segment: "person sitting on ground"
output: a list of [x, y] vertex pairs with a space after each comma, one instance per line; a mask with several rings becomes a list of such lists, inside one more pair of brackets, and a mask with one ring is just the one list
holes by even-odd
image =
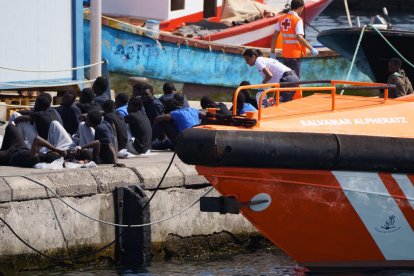
[[[239, 93], [243, 93], [244, 94], [246, 103], [248, 103], [255, 107], [257, 109], [258, 109], [257, 100], [255, 97], [252, 97], [250, 89], [243, 89], [242, 91], [241, 89]], [[243, 81], [238, 85], [241, 86], [247, 86], [252, 84], [248, 81]]]
[[142, 109], [143, 103], [141, 97], [130, 97], [128, 104], [128, 115], [124, 117], [125, 121], [128, 125], [131, 133], [131, 137], [128, 141], [127, 146], [128, 153], [129, 152], [136, 155], [148, 153], [151, 147], [152, 130], [151, 124], [147, 116], [143, 114], [140, 110]]
[[81, 111], [79, 107], [75, 104], [76, 96], [76, 92], [72, 90], [69, 90], [63, 95], [61, 105], [58, 107], [56, 109], [62, 118], [63, 126], [67, 132], [71, 135], [75, 134], [78, 128], [80, 121]]
[[[164, 93], [159, 99], [164, 106], [164, 113], [169, 113], [171, 110], [172, 112], [172, 107], [170, 104], [176, 91], [176, 87], [175, 87], [174, 83], [170, 82], [166, 82], [163, 86], [163, 93]], [[185, 95], [184, 96], [184, 107], [189, 107], [189, 104], [187, 99]]]
[[115, 98], [115, 102], [116, 112], [122, 117], [120, 118], [124, 118], [124, 116], [128, 115], [128, 111], [127, 110], [129, 97], [127, 93], [118, 93]]
[[134, 96], [141, 96], [143, 103], [143, 107], [145, 108], [145, 112], [149, 119], [152, 126], [156, 117], [163, 114], [164, 112], [164, 107], [160, 100], [158, 98], [154, 97], [154, 93], [153, 88], [150, 84], [145, 84], [141, 86], [140, 85], [140, 90], [135, 92], [135, 85], [134, 88]]
[[200, 101], [200, 104], [203, 109], [212, 108], [216, 108], [217, 110], [216, 114], [221, 115], [231, 115], [231, 113], [225, 104], [221, 102], [215, 102], [208, 96], [203, 96]]
[[250, 111], [257, 111], [257, 109], [253, 107], [250, 103], [246, 103], [245, 101], [245, 97], [243, 93], [239, 93], [237, 99], [237, 115], [243, 115], [245, 112]]
[[103, 115], [105, 122], [106, 120], [109, 124], [114, 125], [116, 131], [118, 146], [118, 150], [126, 149], [127, 145], [128, 137], [127, 132], [127, 128], [126, 124], [124, 120], [115, 110], [115, 102], [111, 100], [107, 100], [103, 105], [103, 107], [104, 115]]
[[102, 106], [105, 101], [109, 99], [109, 97], [106, 92], [107, 92], [108, 86], [108, 82], [106, 78], [101, 76], [94, 81], [94, 82], [92, 86], [92, 91], [93, 89], [95, 96], [95, 102]]
[[80, 124], [78, 131], [81, 137], [87, 137], [78, 144], [84, 147], [94, 141], [98, 140], [100, 144], [100, 148], [99, 155], [95, 161], [97, 163], [109, 164], [113, 164], [118, 167], [120, 166], [124, 166], [123, 164], [119, 164], [117, 158], [117, 144], [116, 137], [114, 131], [115, 128], [111, 126], [108, 122], [102, 119], [102, 115], [100, 111], [93, 110], [88, 112], [86, 117], [85, 122]]
[[159, 116], [154, 120], [153, 133], [153, 139], [156, 138], [167, 136], [172, 143], [170, 149], [174, 149], [174, 145], [177, 135], [185, 130], [185, 129], [190, 128], [200, 123], [200, 115], [198, 110], [194, 108], [190, 107], [184, 107], [184, 95], [180, 93], [175, 93], [172, 102], [176, 109], [168, 114], [164, 114]]
[[81, 91], [79, 101], [77, 105], [80, 109], [82, 114], [86, 114], [90, 111], [100, 111], [102, 110], [101, 105], [96, 102], [95, 100], [95, 96], [94, 91], [90, 88], [85, 88]]
[[[12, 123], [7, 125], [2, 145], [0, 151], [0, 165], [7, 166], [13, 166], [31, 168], [36, 164], [42, 162], [50, 163], [66, 155], [66, 151], [58, 149], [39, 136], [35, 137], [33, 141], [30, 150], [24, 141], [24, 138], [20, 130]], [[39, 153], [42, 146], [51, 151], [43, 155]]]
[[395, 88], [390, 88], [389, 91], [389, 95], [388, 93], [389, 98], [395, 98], [400, 97], [414, 93], [413, 92], [413, 88], [411, 83], [407, 76], [406, 77], [405, 72], [402, 68], [401, 70], [402, 62], [399, 58], [391, 58], [388, 63], [388, 71], [391, 75], [388, 77], [387, 84], [397, 85], [396, 86]]
[[[35, 99], [35, 104], [33, 110], [26, 115], [18, 116], [18, 113], [14, 114], [15, 118], [13, 122], [23, 131], [24, 137], [29, 140], [30, 145], [37, 134], [45, 140], [48, 140], [49, 132], [49, 128], [52, 121], [56, 121], [62, 125], [62, 120], [59, 114], [55, 109], [51, 108], [51, 99], [50, 95], [46, 94], [41, 94]], [[29, 131], [30, 124], [34, 124], [34, 128], [33, 131]], [[18, 125], [24, 122], [28, 122], [29, 124], [25, 124], [24, 128]]]

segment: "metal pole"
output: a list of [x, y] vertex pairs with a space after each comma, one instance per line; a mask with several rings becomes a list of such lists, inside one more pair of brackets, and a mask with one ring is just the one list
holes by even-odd
[[347, 17], [348, 21], [349, 27], [353, 27], [352, 24], [352, 22], [348, 6], [348, 4], [347, 0], [344, 0], [344, 4]]
[[[91, 59], [90, 64], [100, 62], [102, 59], [101, 47], [102, 43], [101, 25], [102, 5], [102, 0], [91, 0], [91, 5], [90, 36], [91, 51], [90, 55]], [[90, 79], [94, 79], [102, 75], [101, 65], [91, 67], [90, 73]]]

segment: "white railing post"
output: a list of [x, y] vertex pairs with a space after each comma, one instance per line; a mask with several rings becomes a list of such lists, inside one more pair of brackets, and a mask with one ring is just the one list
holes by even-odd
[[[90, 63], [99, 63], [102, 59], [102, 30], [101, 32], [102, 24], [101, 26], [102, 21], [101, 17], [102, 13], [102, 0], [91, 0], [91, 6], [90, 35], [91, 35], [90, 40], [90, 55], [91, 59]], [[100, 65], [91, 67], [90, 74], [90, 79], [95, 79], [102, 75], [101, 67]]]

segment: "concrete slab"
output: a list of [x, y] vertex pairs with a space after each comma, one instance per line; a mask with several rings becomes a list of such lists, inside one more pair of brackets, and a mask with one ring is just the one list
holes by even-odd
[[178, 168], [178, 170], [182, 172], [184, 176], [184, 185], [200, 185], [207, 184], [208, 180], [203, 176], [198, 175], [197, 170], [196, 172], [195, 166], [191, 165], [181, 164], [183, 163], [178, 163], [174, 165]]
[[59, 196], [74, 196], [76, 197], [97, 194], [98, 189], [95, 179], [89, 171], [84, 169], [78, 169], [74, 170], [68, 170], [55, 172], [48, 175], [49, 179], [53, 182], [56, 187], [56, 191]]
[[[144, 189], [155, 189], [159, 183], [162, 177], [168, 166], [168, 163], [146, 166], [135, 167], [134, 169], [144, 185]], [[162, 188], [175, 187], [179, 187], [184, 185], [184, 176], [182, 172], [173, 164], [170, 168], [165, 177], [161, 186]]]
[[[4, 181], [11, 187], [12, 191], [12, 201], [16, 201], [36, 199], [49, 198], [53, 197], [53, 194], [48, 190], [35, 182], [25, 178], [18, 176], [20, 177], [3, 177]], [[32, 179], [49, 187], [52, 191], [56, 193], [56, 188], [49, 178], [48, 179], [47, 175], [38, 174], [28, 176]]]
[[123, 187], [127, 186], [140, 184], [140, 179], [135, 173], [132, 169], [127, 168], [105, 167], [101, 167], [99, 168], [90, 170], [91, 175], [93, 176], [97, 184], [98, 193], [109, 193], [113, 191], [117, 187]]
[[10, 187], [4, 180], [0, 178], [0, 203], [4, 202], [8, 202], [11, 201], [12, 197], [12, 191]]

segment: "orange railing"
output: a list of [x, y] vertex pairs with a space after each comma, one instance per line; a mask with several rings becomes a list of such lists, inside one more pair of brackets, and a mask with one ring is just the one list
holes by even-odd
[[[233, 101], [233, 107], [237, 107], [237, 98], [240, 91], [244, 89], [253, 89], [273, 87], [263, 91], [258, 102], [258, 120], [261, 120], [262, 116], [262, 112], [263, 108], [261, 103], [265, 97], [268, 93], [276, 93], [275, 101], [275, 105], [278, 106], [279, 104], [280, 93], [289, 92], [295, 91], [295, 93], [306, 91], [330, 91], [332, 102], [331, 111], [335, 111], [335, 98], [337, 90], [336, 85], [351, 85], [356, 86], [353, 88], [362, 88], [366, 87], [372, 89], [384, 89], [384, 102], [388, 100], [388, 85], [383, 83], [359, 82], [336, 80], [330, 80], [332, 81], [308, 82], [299, 82], [294, 84], [313, 83], [327, 83], [331, 86], [305, 87], [300, 86], [296, 87], [280, 87], [280, 83], [266, 84], [251, 85], [245, 86], [241, 86], [237, 88], [234, 94]], [[237, 108], [233, 108], [233, 115], [237, 115]], [[342, 89], [351, 88], [349, 87], [345, 87]]]

